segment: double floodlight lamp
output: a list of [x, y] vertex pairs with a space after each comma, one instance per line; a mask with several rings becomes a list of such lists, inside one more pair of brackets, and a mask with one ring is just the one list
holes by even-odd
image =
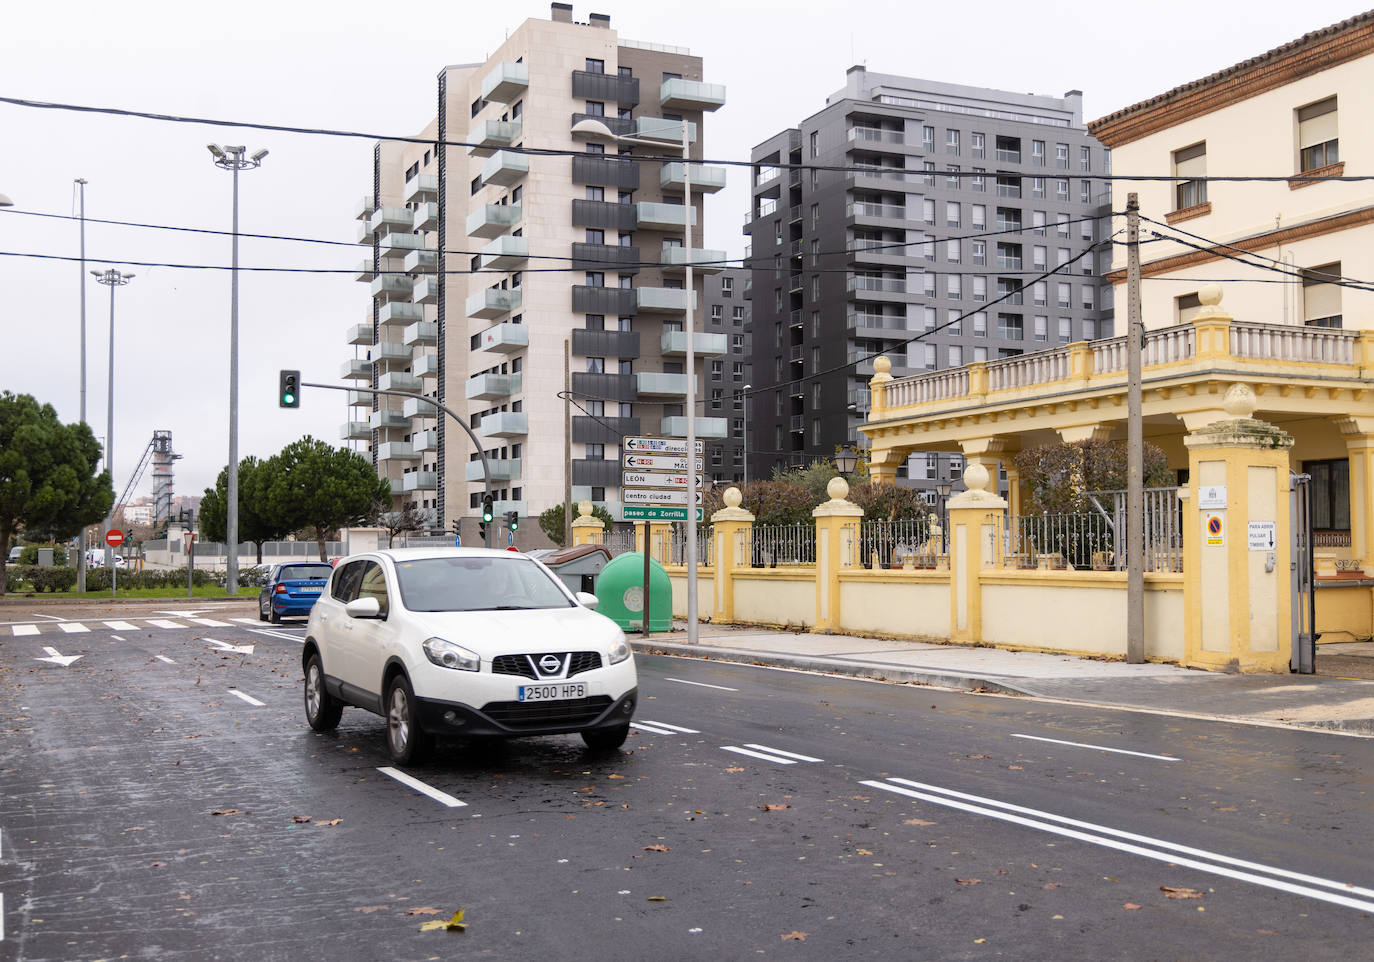
[[[216, 164], [231, 164], [242, 161], [243, 154], [246, 148], [240, 147], [232, 147], [227, 150], [219, 145], [213, 143], [206, 145]], [[269, 153], [268, 149], [260, 149], [250, 156], [251, 166], [258, 166]], [[235, 155], [232, 159], [228, 156], [231, 152]]]

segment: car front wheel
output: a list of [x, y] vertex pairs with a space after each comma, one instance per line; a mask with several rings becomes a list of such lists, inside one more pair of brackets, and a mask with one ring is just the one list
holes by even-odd
[[588, 748], [594, 751], [607, 752], [619, 749], [627, 739], [630, 725], [626, 725], [614, 728], [593, 730], [581, 732], [581, 736]]
[[409, 764], [421, 760], [427, 752], [430, 742], [430, 736], [421, 729], [418, 722], [419, 714], [412, 689], [407, 679], [399, 674], [392, 682], [388, 690], [386, 700], [387, 746], [392, 760], [399, 764]]
[[259, 620], [263, 622], [268, 621], [268, 616], [265, 609], [262, 597], [260, 595], [259, 604]]
[[326, 688], [319, 654], [312, 654], [305, 668], [304, 698], [307, 722], [315, 732], [326, 732], [334, 730], [341, 719], [343, 704], [329, 694]]

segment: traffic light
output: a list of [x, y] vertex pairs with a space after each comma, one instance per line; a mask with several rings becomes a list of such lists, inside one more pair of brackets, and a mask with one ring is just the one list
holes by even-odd
[[487, 526], [494, 518], [494, 509], [492, 495], [485, 495], [483, 498], [481, 515], [479, 521], [479, 534], [484, 546], [487, 544]]
[[451, 520], [451, 524], [452, 532], [455, 536], [460, 535], [460, 521], [456, 518]]
[[509, 511], [505, 513], [505, 519], [508, 529], [513, 532], [517, 530], [519, 523], [518, 512], [514, 511]]
[[299, 390], [300, 376], [299, 370], [280, 370], [279, 375], [279, 406], [285, 408], [299, 408], [300, 404]]

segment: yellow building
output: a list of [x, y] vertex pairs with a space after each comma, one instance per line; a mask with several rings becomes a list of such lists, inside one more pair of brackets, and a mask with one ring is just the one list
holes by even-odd
[[[1211, 615], [1196, 605], [1229, 594], [1234, 619], [1243, 615], [1242, 582], [1275, 598], [1287, 589], [1262, 571], [1266, 558], [1246, 558], [1237, 543], [1258, 511], [1287, 534], [1287, 472], [1270, 477], [1272, 453], [1285, 448], [1287, 468], [1311, 475], [1319, 575], [1342, 590], [1318, 592], [1318, 619], [1331, 641], [1370, 635], [1372, 591], [1355, 580], [1374, 573], [1374, 293], [1374, 181], [1340, 180], [1349, 156], [1352, 174], [1366, 173], [1364, 159], [1374, 155], [1374, 132], [1364, 120], [1374, 114], [1374, 16], [1371, 11], [1098, 120], [1088, 127], [1112, 152], [1116, 175], [1168, 178], [1115, 183], [1114, 230], [1123, 228], [1127, 192], [1138, 192], [1142, 219], [1143, 408], [1146, 440], [1162, 448], [1188, 485], [1185, 506], [1185, 581], [1193, 587], [1188, 620], [1205, 623]], [[1125, 439], [1126, 338], [1117, 337], [893, 380], [879, 358], [868, 424], [873, 478], [893, 482], [899, 465], [913, 453], [961, 450], [968, 462], [1008, 472], [1011, 514], [1018, 514], [1021, 491], [1009, 456], [1027, 447], [1090, 438]], [[1266, 618], [1251, 613], [1249, 628], [1236, 622], [1189, 628], [1188, 661], [1220, 667], [1229, 660], [1201, 654], [1225, 635], [1231, 654], [1248, 650], [1253, 633], [1271, 634]], [[1228, 484], [1232, 488], [1230, 541], [1211, 563], [1198, 516], [1197, 486]], [[1259, 421], [1276, 427], [1267, 451], [1214, 443], [1217, 425]], [[1111, 280], [1117, 316], [1126, 317], [1124, 232], [1117, 234]], [[1283, 670], [1286, 652], [1252, 658], [1239, 654], [1239, 667]], [[1275, 619], [1288, 618], [1288, 601], [1271, 599]], [[1268, 566], [1286, 572], [1286, 552]]]

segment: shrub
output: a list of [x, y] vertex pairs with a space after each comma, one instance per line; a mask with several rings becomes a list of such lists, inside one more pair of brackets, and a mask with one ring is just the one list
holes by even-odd
[[74, 569], [62, 567], [42, 567], [34, 565], [17, 568], [21, 578], [31, 586], [35, 592], [56, 591], [66, 591], [75, 586], [77, 573]]
[[19, 560], [19, 564], [26, 565], [38, 565], [38, 551], [40, 547], [51, 547], [53, 551], [53, 565], [58, 566], [65, 566], [68, 562], [68, 553], [64, 545], [43, 545], [31, 544], [23, 547]]

